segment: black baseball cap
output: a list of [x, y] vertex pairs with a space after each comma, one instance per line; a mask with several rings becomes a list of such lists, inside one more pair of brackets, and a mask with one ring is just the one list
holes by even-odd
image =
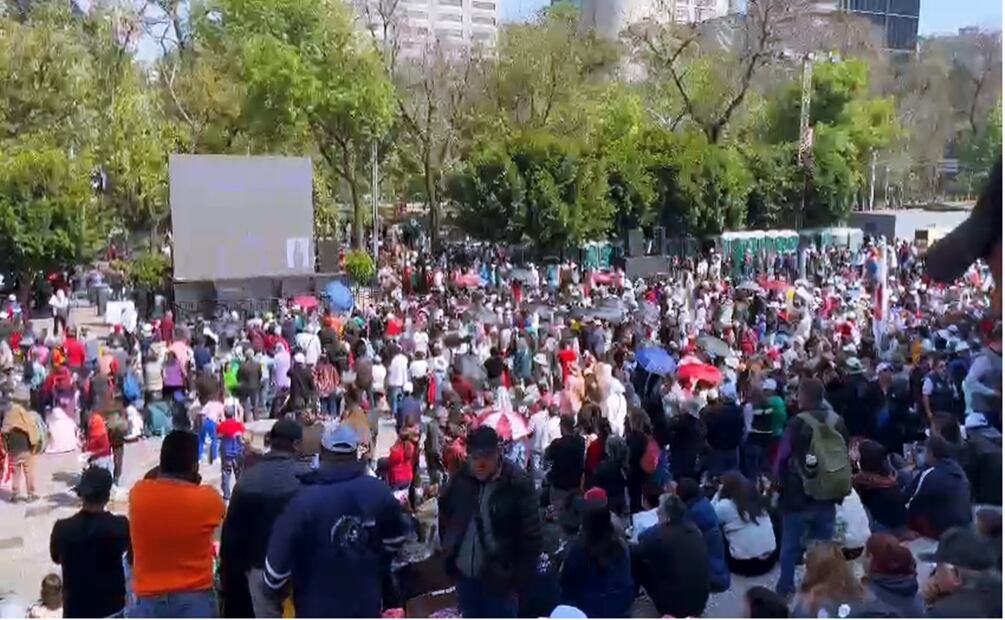
[[989, 570], [997, 565], [993, 549], [993, 544], [970, 527], [959, 526], [951, 528], [942, 534], [936, 552], [929, 554], [919, 554], [920, 559], [927, 562], [934, 562], [948, 564], [961, 568], [977, 571]]
[[110, 496], [111, 489], [113, 485], [113, 479], [112, 475], [106, 468], [93, 465], [83, 472], [80, 479], [74, 489], [78, 496], [85, 501], [107, 501]]
[[927, 251], [925, 260], [926, 270], [933, 279], [942, 283], [951, 283], [962, 275], [972, 263], [988, 254], [995, 241], [1000, 240], [1002, 231], [1002, 163], [1000, 158], [989, 172], [988, 180], [968, 218], [948, 234], [939, 240]]
[[282, 418], [273, 425], [269, 432], [270, 440], [280, 439], [291, 442], [301, 441], [303, 437], [303, 430], [300, 424], [294, 420], [286, 418]]
[[469, 432], [467, 440], [467, 450], [469, 455], [474, 456], [483, 456], [498, 452], [500, 440], [498, 435], [493, 428], [486, 426], [481, 426]]

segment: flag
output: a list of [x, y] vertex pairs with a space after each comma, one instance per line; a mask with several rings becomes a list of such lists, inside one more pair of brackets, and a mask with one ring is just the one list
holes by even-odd
[[875, 344], [877, 350], [881, 348], [886, 330], [886, 324], [888, 320], [889, 310], [888, 279], [888, 265], [887, 248], [885, 243], [879, 246], [876, 261], [876, 269], [875, 273], [876, 281], [874, 296], [873, 325]]

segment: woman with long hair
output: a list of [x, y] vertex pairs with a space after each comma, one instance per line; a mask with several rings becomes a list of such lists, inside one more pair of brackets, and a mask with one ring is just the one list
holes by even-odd
[[[588, 430], [584, 428], [584, 432], [587, 437], [591, 435], [595, 436], [588, 444], [585, 460], [585, 472], [588, 477], [592, 476], [603, 459], [605, 454], [605, 448], [607, 440], [611, 435], [611, 430], [610, 423], [602, 417], [597, 416], [594, 420], [593, 429]], [[588, 405], [581, 411], [585, 411], [590, 407]]]
[[792, 617], [817, 618], [823, 613], [828, 617], [855, 617], [855, 609], [861, 606], [867, 595], [862, 584], [855, 576], [840, 547], [832, 543], [822, 542], [814, 545], [808, 550], [806, 558], [806, 572], [795, 600]]
[[[642, 499], [645, 485], [650, 476], [642, 467], [642, 461], [652, 436], [652, 427], [648, 415], [640, 409], [631, 409], [629, 415], [628, 426], [626, 440], [629, 451], [628, 470], [628, 475], [627, 479], [631, 513], [643, 511]], [[647, 497], [648, 502], [651, 507], [656, 507], [658, 500], [658, 494], [654, 502], [652, 497]]]
[[583, 508], [582, 527], [579, 535], [570, 545], [561, 570], [561, 603], [577, 607], [589, 617], [628, 618], [635, 591], [628, 546], [623, 537], [614, 529], [607, 503], [601, 500], [588, 500]]
[[604, 490], [608, 498], [608, 506], [611, 512], [620, 517], [626, 516], [628, 512], [627, 494], [629, 467], [629, 447], [623, 438], [611, 434], [606, 440], [603, 458], [596, 468], [589, 486], [595, 486]]
[[732, 471], [723, 475], [720, 480], [721, 486], [712, 503], [726, 539], [726, 562], [731, 572], [743, 576], [754, 577], [764, 575], [772, 569], [778, 558], [778, 548], [771, 520], [754, 485], [738, 472]]

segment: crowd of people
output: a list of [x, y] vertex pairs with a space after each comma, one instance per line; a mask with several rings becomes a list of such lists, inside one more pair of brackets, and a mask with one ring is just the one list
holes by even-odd
[[[436, 617], [685, 617], [702, 615], [713, 594], [730, 590], [734, 575], [757, 578], [778, 570], [775, 588], [751, 588], [743, 598], [750, 617], [858, 617], [996, 617], [1001, 615], [1001, 376], [999, 180], [963, 227], [923, 259], [910, 243], [871, 240], [858, 249], [819, 248], [811, 261], [749, 261], [738, 278], [717, 254], [676, 264], [671, 273], [632, 281], [620, 269], [598, 274], [568, 263], [543, 270], [496, 255], [450, 270], [397, 245], [384, 255], [380, 289], [345, 314], [327, 310], [324, 302], [283, 304], [273, 315], [227, 315], [217, 322], [176, 320], [170, 312], [152, 322], [129, 321], [101, 342], [61, 318], [63, 297], [53, 299], [54, 334], [36, 333], [12, 306], [4, 309], [11, 334], [0, 343], [0, 372], [29, 391], [26, 399], [2, 390], [4, 473], [12, 502], [38, 500], [35, 460], [40, 453], [82, 450], [81, 511], [53, 527], [50, 552], [63, 574], [46, 576], [37, 613], [50, 613], [60, 596], [64, 617], [170, 617], [391, 616], [433, 606]], [[162, 435], [159, 465], [130, 487], [122, 516], [106, 510], [122, 479], [126, 443]], [[909, 542], [920, 536], [938, 540], [934, 574], [921, 582]], [[202, 483], [202, 473], [220, 460], [220, 492]], [[248, 425], [274, 419], [260, 451]], [[385, 456], [377, 441], [392, 420], [395, 438]], [[427, 550], [421, 562], [402, 562], [403, 547]], [[864, 578], [849, 563], [862, 557]]]

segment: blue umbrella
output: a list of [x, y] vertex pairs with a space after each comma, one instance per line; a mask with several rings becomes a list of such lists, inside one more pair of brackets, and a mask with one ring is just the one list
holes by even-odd
[[644, 370], [649, 373], [661, 376], [666, 376], [672, 374], [676, 369], [676, 362], [666, 350], [659, 347], [651, 346], [640, 349], [636, 354], [636, 360], [638, 365]]
[[325, 295], [333, 311], [339, 313], [343, 313], [351, 311], [354, 305], [354, 301], [352, 293], [344, 284], [336, 280], [329, 283], [325, 289]]

